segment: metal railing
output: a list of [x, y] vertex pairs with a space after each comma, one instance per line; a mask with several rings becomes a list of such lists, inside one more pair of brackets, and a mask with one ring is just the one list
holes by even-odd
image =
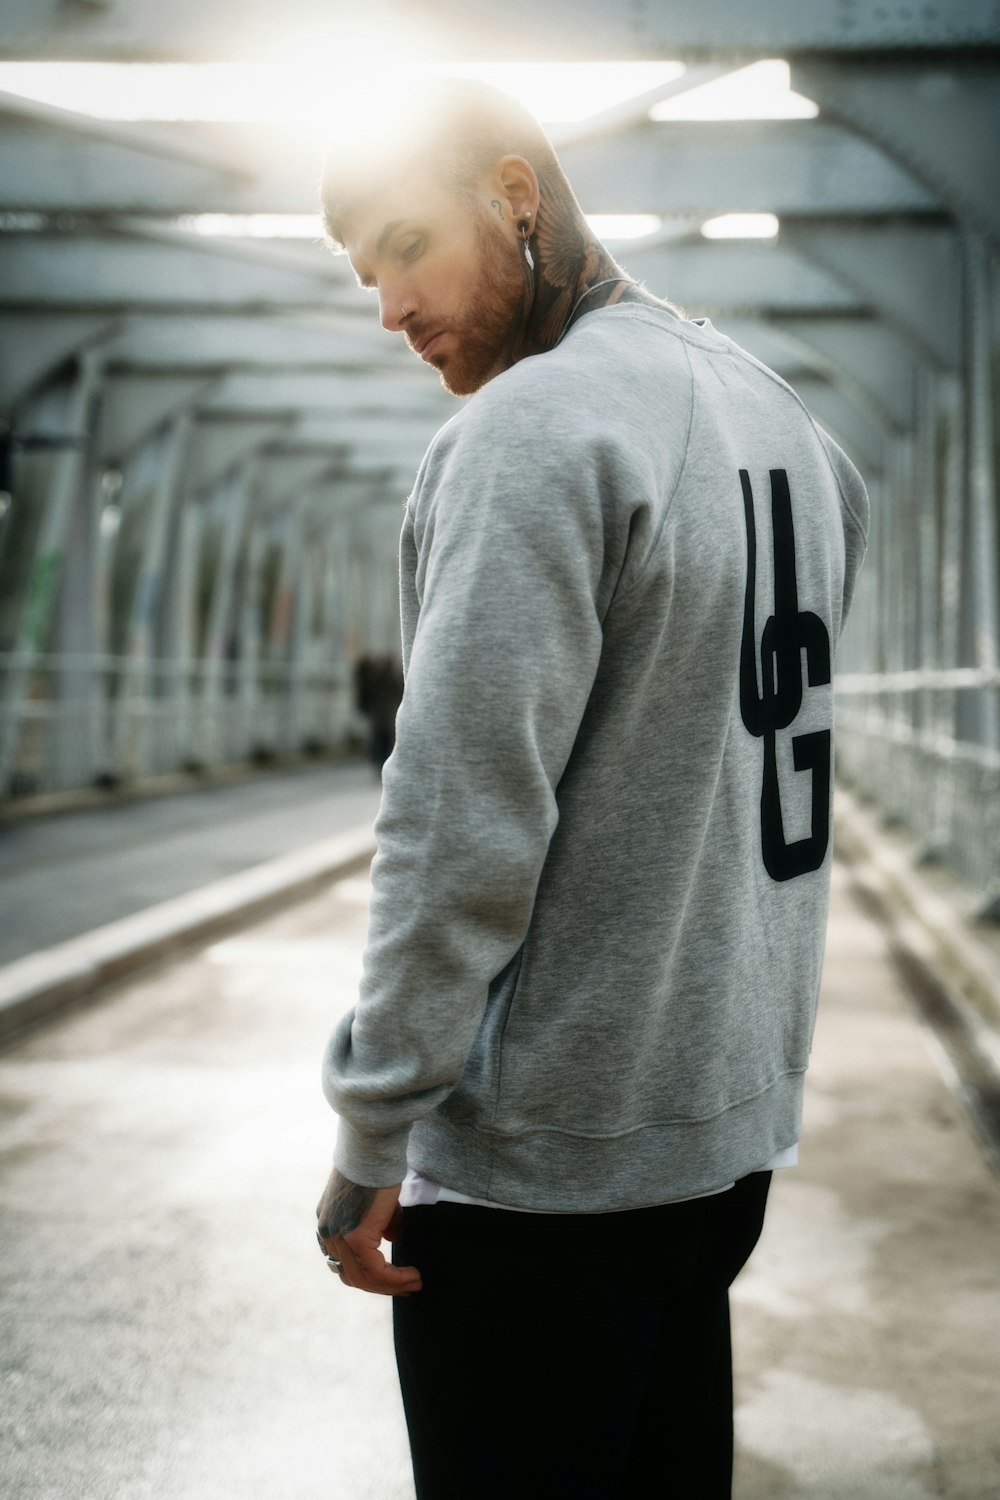
[[837, 678], [837, 768], [839, 778], [875, 802], [885, 817], [898, 821], [914, 834], [926, 859], [945, 861], [988, 897], [1000, 895], [1000, 747], [994, 738], [1000, 717], [1000, 671], [983, 669], [913, 670], [882, 674], [848, 674]]
[[[197, 660], [140, 659], [107, 655], [26, 655], [0, 652], [0, 723], [6, 754], [3, 795], [7, 797], [142, 780], [175, 772], [341, 748], [357, 731], [351, 670], [348, 666]], [[8, 690], [17, 679], [17, 692]]]

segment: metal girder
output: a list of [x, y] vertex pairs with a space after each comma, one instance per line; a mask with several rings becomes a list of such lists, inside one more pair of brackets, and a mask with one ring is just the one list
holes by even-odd
[[183, 369], [235, 367], [246, 368], [349, 368], [359, 372], [397, 366], [408, 369], [414, 359], [398, 339], [384, 332], [367, 304], [363, 306], [366, 317], [350, 316], [333, 317], [320, 310], [306, 321], [264, 314], [248, 317], [168, 313], [132, 318], [108, 344], [108, 363], [136, 369], [160, 368]]
[[877, 225], [811, 225], [802, 223], [783, 226], [781, 239], [836, 277], [847, 288], [851, 288], [861, 302], [887, 320], [920, 355], [936, 365], [955, 369], [961, 360], [962, 273], [960, 249], [956, 233], [946, 226], [891, 222]]
[[268, 418], [239, 416], [202, 418], [194, 424], [185, 473], [185, 487], [189, 493], [209, 489], [230, 468], [241, 462], [258, 449], [290, 429], [294, 418], [293, 412]]
[[67, 360], [106, 337], [117, 325], [99, 313], [45, 315], [37, 316], [6, 311], [0, 317], [0, 411], [7, 411], [55, 372]]
[[3, 117], [0, 112], [0, 206], [15, 211], [108, 213], [119, 212], [178, 214], [193, 211], [209, 203], [226, 202], [241, 180], [190, 162], [176, 160], [150, 149], [142, 152], [131, 140], [119, 144], [68, 129], [53, 129], [49, 124]]
[[[611, 6], [604, 0], [511, 0], [501, 9], [489, 0], [368, 0], [362, 15], [373, 37], [420, 36], [430, 50], [465, 57], [641, 58], [724, 52], [774, 56], [801, 51], [983, 46], [1000, 42], [1000, 25], [993, 0], [887, 0], [875, 5], [833, 0], [759, 0], [753, 5], [734, 5], [731, 0], [660, 0], [654, 5]], [[172, 0], [168, 26], [157, 0], [93, 0], [70, 7], [61, 0], [7, 0], [0, 21], [0, 49], [13, 58], [186, 59], [265, 55], [280, 44], [321, 46], [336, 39], [342, 22], [358, 25], [358, 6], [345, 0], [287, 0], [278, 12], [267, 0], [243, 0], [235, 28], [229, 10], [200, 0]]]
[[936, 196], [874, 146], [827, 121], [649, 122], [597, 143], [571, 147], [559, 154], [577, 197], [587, 212], [616, 213], [645, 212], [711, 214], [736, 211], [765, 211], [777, 214], [812, 214], [925, 213], [937, 207]]
[[360, 381], [350, 373], [254, 371], [228, 375], [201, 406], [206, 412], [216, 408], [251, 411], [279, 408], [346, 416], [377, 414], [379, 420], [395, 422], [400, 418], [442, 424], [455, 412], [455, 402], [425, 370], [415, 369], [387, 375], [370, 375]]
[[94, 456], [100, 464], [122, 464], [156, 428], [179, 411], [194, 405], [198, 397], [212, 389], [212, 383], [198, 376], [137, 374], [131, 372], [126, 376], [105, 375], [101, 389], [100, 409], [93, 440]]
[[911, 427], [914, 420], [917, 378], [920, 367], [911, 350], [891, 328], [876, 318], [811, 318], [782, 317], [773, 323], [776, 335], [787, 340], [798, 350], [810, 349], [824, 372], [853, 390], [860, 401], [878, 412], [883, 425], [890, 424], [900, 430]]
[[259, 511], [272, 511], [292, 496], [309, 490], [324, 477], [331, 464], [330, 456], [308, 449], [302, 452], [290, 451], [285, 453], [265, 451], [260, 457], [254, 469], [253, 482], [254, 500]]
[[15, 234], [0, 238], [0, 306], [11, 307], [119, 310], [123, 312], [162, 308], [251, 310], [282, 307], [331, 309], [344, 301], [345, 290], [335, 277], [278, 267], [246, 257], [216, 243], [158, 244], [108, 235]]
[[641, 252], [622, 258], [629, 273], [646, 284], [655, 294], [667, 297], [683, 306], [690, 316], [772, 311], [856, 312], [864, 309], [864, 304], [843, 285], [782, 244], [759, 242], [708, 241], [704, 239], [670, 246], [661, 251]]
[[762, 317], [736, 317], [720, 319], [717, 330], [776, 373], [793, 384], [792, 376], [803, 367], [802, 353], [797, 353], [792, 343], [776, 333], [770, 321]]
[[794, 388], [810, 412], [831, 434], [852, 458], [862, 474], [881, 472], [885, 466], [886, 432], [860, 407], [848, 396], [827, 380], [802, 377]]
[[299, 415], [289, 434], [289, 441], [304, 447], [338, 448], [348, 444], [351, 451], [351, 469], [390, 467], [408, 472], [411, 482], [427, 447], [441, 424], [439, 420], [424, 416], [412, 417], [405, 412], [397, 414], [373, 413], [320, 414], [306, 412]]
[[[121, 123], [66, 109], [0, 90], [0, 202], [9, 207], [44, 207], [46, 187], [58, 195], [60, 182], [70, 195], [89, 188], [91, 195], [80, 206], [97, 208], [101, 191], [115, 193], [117, 183], [104, 181], [106, 173], [119, 179], [126, 194], [145, 197], [135, 181], [135, 173], [152, 170], [180, 193], [189, 181], [191, 191], [215, 190], [223, 193], [254, 176], [252, 160], [234, 152], [232, 143], [218, 137], [208, 143], [161, 125]], [[31, 197], [33, 191], [44, 194], [36, 203]], [[38, 173], [43, 180], [31, 180]]]
[[[587, 132], [579, 143], [559, 147], [559, 156], [586, 212], [711, 213], [736, 210], [808, 213], [926, 212], [938, 206], [937, 196], [875, 145], [832, 122], [820, 119], [785, 121], [643, 121], [594, 141]], [[311, 212], [318, 210], [319, 151], [294, 127], [180, 121], [170, 128], [179, 140], [208, 155], [230, 152], [254, 164], [254, 182], [230, 187], [224, 195], [176, 203], [175, 212]]]
[[648, 116], [651, 109], [668, 99], [676, 98], [726, 75], [731, 70], [728, 64], [703, 64], [689, 67], [679, 76], [580, 120], [555, 125], [548, 133], [552, 143], [560, 155], [569, 147], [583, 142], [603, 139], [629, 126], [642, 123]]
[[983, 233], [996, 251], [1000, 245], [1000, 64], [978, 63], [974, 57], [958, 65], [939, 62], [906, 63], [847, 60], [811, 61], [796, 65], [793, 83], [845, 124], [876, 143], [923, 182], [962, 223]]
[[[862, 318], [783, 318], [725, 319], [720, 330], [796, 388], [819, 377], [842, 389], [861, 409], [874, 408], [881, 426], [903, 429], [913, 425], [916, 364], [904, 346], [877, 320]], [[879, 385], [881, 375], [889, 391]]]

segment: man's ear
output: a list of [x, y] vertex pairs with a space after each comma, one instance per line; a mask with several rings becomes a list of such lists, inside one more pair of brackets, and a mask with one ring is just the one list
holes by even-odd
[[532, 166], [525, 158], [515, 155], [507, 155], [499, 160], [493, 172], [493, 188], [509, 210], [511, 220], [515, 227], [519, 222], [527, 217], [533, 230], [536, 221], [540, 194], [537, 176]]

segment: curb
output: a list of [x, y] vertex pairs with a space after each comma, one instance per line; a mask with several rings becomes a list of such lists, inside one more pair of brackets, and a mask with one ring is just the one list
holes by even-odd
[[370, 862], [376, 847], [371, 825], [364, 825], [250, 868], [0, 967], [0, 1044], [67, 1008], [94, 998], [101, 989], [179, 951], [306, 896], [332, 881]]
[[886, 837], [875, 819], [839, 784], [835, 796], [835, 849], [847, 868], [852, 891], [881, 927], [915, 1009], [929, 1029], [934, 1050], [948, 1082], [966, 1110], [994, 1168], [1000, 1171], [1000, 957], [979, 937], [957, 888], [954, 900], [932, 890], [905, 850]]
[[942, 977], [959, 986], [987, 1025], [1000, 1030], [1000, 961], [976, 935], [973, 923], [957, 902], [951, 902], [929, 889], [906, 852], [888, 842], [874, 817], [863, 810], [852, 795], [838, 785], [836, 795], [835, 832], [838, 851], [852, 868], [852, 873], [883, 900], [891, 900], [895, 909], [917, 922], [924, 936], [920, 958], [940, 966]]

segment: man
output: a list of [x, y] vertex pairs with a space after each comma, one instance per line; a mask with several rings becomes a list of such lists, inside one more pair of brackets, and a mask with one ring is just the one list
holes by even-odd
[[757, 1241], [772, 1167], [794, 1161], [824, 942], [830, 862], [832, 658], [864, 548], [868, 503], [858, 474], [784, 383], [704, 322], [692, 322], [635, 283], [594, 238], [541, 129], [519, 106], [481, 85], [440, 85], [366, 160], [330, 161], [323, 187], [328, 234], [379, 299], [381, 316], [466, 404], [432, 442], [408, 502], [400, 550], [406, 685], [379, 813], [370, 929], [359, 1004], [334, 1032], [325, 1063], [325, 1090], [340, 1119], [335, 1168], [318, 1207], [320, 1243], [348, 1286], [393, 1295], [398, 1364], [420, 1499], [730, 1495], [733, 1407], [727, 1288]]

